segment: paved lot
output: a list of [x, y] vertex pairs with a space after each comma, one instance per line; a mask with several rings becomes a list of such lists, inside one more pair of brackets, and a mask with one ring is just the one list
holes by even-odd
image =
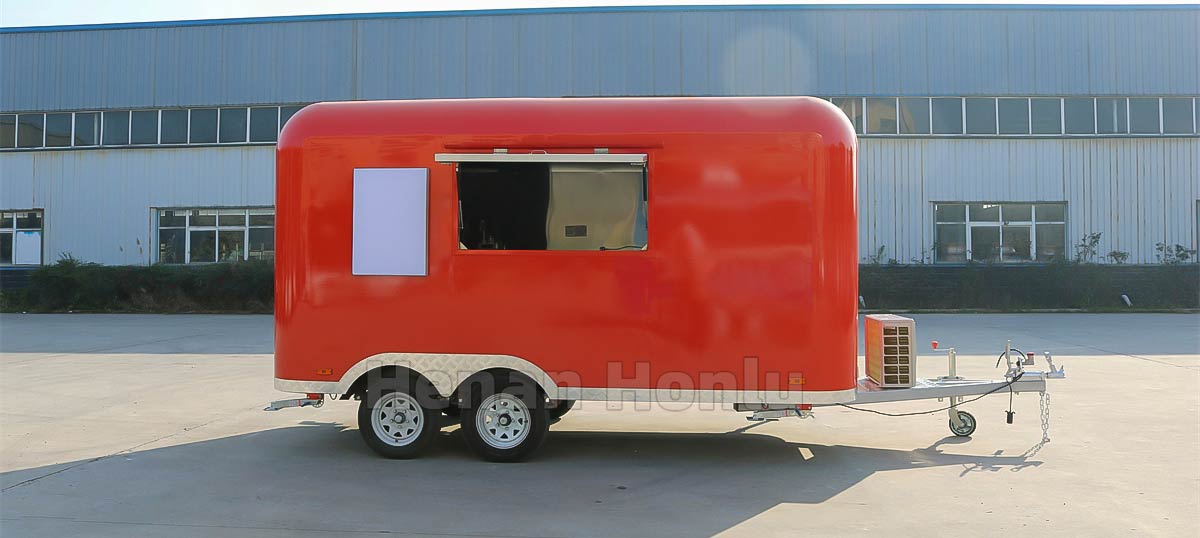
[[[0, 535], [4, 536], [347, 536], [386, 533], [423, 536], [1014, 536], [1200, 536], [1200, 315], [918, 315], [918, 336], [958, 346], [963, 375], [999, 376], [993, 361], [1006, 335], [1024, 349], [1051, 350], [1066, 366], [1070, 379], [1053, 385], [1051, 443], [1039, 449], [1038, 397], [1017, 396], [1017, 424], [1004, 425], [1005, 396], [992, 397], [968, 406], [981, 423], [972, 439], [947, 438], [945, 415], [888, 418], [840, 409], [821, 410], [815, 420], [750, 424], [739, 414], [725, 411], [607, 410], [602, 403], [586, 403], [553, 427], [549, 441], [533, 462], [506, 465], [483, 463], [468, 453], [454, 427], [444, 429], [430, 458], [391, 462], [371, 455], [357, 435], [352, 402], [264, 414], [262, 404], [283, 395], [272, 391], [271, 319], [257, 316], [5, 315], [0, 319]], [[943, 362], [931, 354], [920, 362], [925, 375], [941, 375]], [[889, 411], [921, 410], [937, 405], [929, 402], [890, 406]]]

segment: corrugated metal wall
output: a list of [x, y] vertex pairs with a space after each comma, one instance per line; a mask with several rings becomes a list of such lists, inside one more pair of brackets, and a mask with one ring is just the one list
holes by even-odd
[[132, 149], [24, 152], [0, 154], [0, 208], [11, 209], [45, 208], [44, 258], [49, 264], [66, 252], [83, 260], [109, 264], [145, 264], [153, 260], [153, 207], [274, 206], [274, 146], [241, 146], [168, 149]]
[[1200, 9], [816, 9], [713, 10], [539, 14], [319, 21], [32, 33], [0, 33], [0, 59], [7, 73], [0, 83], [0, 111], [301, 102], [349, 99], [522, 96], [694, 94], [703, 95], [809, 94], [814, 95], [1193, 95], [1200, 86]]
[[1155, 263], [1155, 243], [1180, 244], [1195, 248], [1197, 228], [1196, 204], [1200, 197], [1200, 140], [1181, 138], [1135, 139], [975, 140], [953, 139], [891, 139], [869, 138], [860, 141], [860, 253], [865, 257], [885, 246], [884, 260], [894, 258], [900, 263], [928, 262], [934, 242], [933, 201], [1067, 202], [1067, 241], [1072, 244], [1088, 233], [1101, 232], [1100, 255], [1116, 249], [1130, 253], [1129, 263]]
[[[682, 94], [703, 95], [805, 94], [822, 95], [1194, 95], [1200, 92], [1200, 9], [909, 8], [857, 9], [817, 8], [558, 13], [339, 20], [0, 34], [0, 112], [304, 102], [326, 100], [447, 97]], [[1153, 262], [1155, 242], [1196, 246], [1196, 201], [1200, 196], [1200, 138], [973, 139], [868, 137], [861, 140], [860, 247], [864, 257], [880, 246], [901, 264], [925, 259], [933, 242], [932, 201], [1067, 201], [1069, 242], [1088, 232], [1103, 232], [1102, 253], [1114, 249], [1131, 252], [1131, 262]], [[272, 149], [257, 147], [0, 152], [0, 208], [46, 207], [48, 260], [63, 252], [103, 263], [144, 263], [150, 260], [151, 206], [270, 205], [273, 197]]]

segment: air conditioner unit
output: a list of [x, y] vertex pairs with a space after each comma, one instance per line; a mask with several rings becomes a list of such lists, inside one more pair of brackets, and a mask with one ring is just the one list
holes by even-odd
[[915, 321], [910, 318], [888, 314], [866, 315], [865, 328], [866, 362], [867, 375], [882, 388], [909, 388], [913, 386], [916, 374], [915, 337]]

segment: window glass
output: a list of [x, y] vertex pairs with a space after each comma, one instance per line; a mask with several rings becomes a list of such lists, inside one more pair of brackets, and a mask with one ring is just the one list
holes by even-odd
[[274, 226], [274, 211], [271, 209], [251, 209], [249, 212], [249, 222], [250, 226]]
[[216, 261], [216, 230], [190, 230], [189, 262], [196, 263], [212, 262]]
[[190, 212], [188, 225], [193, 227], [198, 226], [215, 226], [216, 222], [217, 210], [193, 210]]
[[1155, 98], [1131, 98], [1128, 105], [1129, 109], [1129, 114], [1130, 132], [1137, 134], [1158, 134], [1160, 129], [1159, 120], [1159, 100]]
[[637, 218], [645, 193], [643, 169], [624, 165], [521, 163], [462, 163], [458, 172], [461, 248], [472, 250], [630, 250], [643, 248], [645, 219]]
[[0, 231], [0, 264], [12, 264], [13, 244], [13, 231]]
[[247, 141], [247, 108], [220, 108], [219, 137], [219, 143], [235, 143]]
[[162, 210], [159, 214], [159, 227], [182, 227], [186, 226], [186, 212], [177, 210]]
[[1122, 134], [1128, 132], [1126, 102], [1125, 98], [1096, 98], [1097, 124], [1097, 132], [1100, 134]]
[[970, 204], [968, 216], [971, 222], [1000, 222], [1000, 205], [996, 204]]
[[855, 133], [863, 134], [863, 123], [862, 98], [835, 98], [830, 100], [834, 105], [842, 110], [850, 120], [854, 127]]
[[188, 111], [183, 109], [176, 109], [174, 110], [161, 110], [160, 144], [186, 144], [188, 132]]
[[901, 134], [930, 134], [929, 113], [929, 99], [925, 98], [899, 98], [899, 128]]
[[1066, 98], [1064, 102], [1065, 130], [1066, 134], [1093, 134], [1095, 131], [1094, 100], [1090, 98]]
[[126, 145], [129, 141], [129, 111], [105, 111], [102, 116], [103, 118], [103, 134], [102, 145]]
[[11, 212], [0, 213], [0, 230], [5, 228], [10, 229], [14, 227], [15, 218], [15, 214]]
[[220, 230], [218, 233], [218, 261], [239, 261], [245, 259], [245, 232], [243, 228], [238, 230]]
[[962, 113], [962, 100], [959, 98], [934, 98], [931, 100], [932, 118], [932, 130], [933, 134], [963, 134]]
[[1002, 209], [1002, 217], [1005, 222], [1012, 222], [1016, 221], [1023, 222], [1029, 222], [1033, 220], [1032, 215], [1033, 206], [1030, 204], [1003, 204]]
[[34, 230], [41, 229], [43, 224], [41, 211], [23, 211], [15, 213], [15, 228], [18, 230]]
[[997, 108], [998, 114], [998, 128], [999, 134], [1022, 135], [1030, 133], [1029, 116], [1029, 100], [1022, 98], [1016, 99], [1004, 98], [998, 100]]
[[1189, 134], [1194, 132], [1193, 123], [1192, 99], [1184, 98], [1162, 98], [1162, 112], [1163, 134]]
[[69, 113], [46, 114], [46, 147], [69, 147], [71, 143], [72, 115]]
[[960, 263], [966, 262], [966, 224], [937, 224], [936, 229], [936, 258], [937, 262]]
[[248, 254], [248, 259], [270, 259], [274, 257], [274, 227], [265, 227], [263, 228], [250, 228], [248, 233], [249, 237]]
[[276, 141], [278, 132], [278, 117], [279, 109], [276, 107], [256, 107], [250, 109], [250, 142], [272, 142]]
[[1025, 262], [1032, 261], [1031, 227], [1027, 225], [1006, 225], [1002, 227], [1002, 248], [1001, 257], [1003, 262]]
[[1065, 222], [1065, 204], [1036, 204], [1036, 216], [1037, 222]]
[[44, 124], [44, 114], [19, 114], [18, 119], [17, 146], [23, 148], [33, 148], [43, 146]]
[[1065, 255], [1065, 224], [1038, 224], [1036, 227], [1036, 241], [1037, 245], [1036, 260], [1040, 262], [1049, 262], [1063, 259]]
[[1031, 130], [1032, 134], [1062, 134], [1061, 102], [1059, 98], [1033, 98], [1030, 103], [1031, 109]]
[[866, 128], [868, 134], [897, 134], [896, 100], [893, 98], [866, 98], [866, 116], [867, 124]]
[[961, 204], [935, 204], [935, 217], [937, 222], [965, 222], [966, 212], [965, 205]]
[[181, 228], [159, 229], [159, 253], [158, 262], [168, 264], [180, 264], [185, 263], [185, 240], [186, 242], [185, 230]]
[[229, 226], [237, 226], [244, 227], [246, 223], [246, 219], [245, 210], [219, 210], [217, 225], [222, 227]]
[[966, 111], [966, 132], [969, 134], [996, 134], [997, 130], [996, 119], [996, 100], [991, 98], [968, 98], [965, 103]]
[[218, 114], [216, 109], [192, 109], [190, 112], [189, 143], [194, 144], [217, 143], [217, 134]]
[[1001, 226], [971, 226], [971, 238], [970, 259], [979, 262], [994, 263], [1000, 261], [1000, 250]]
[[4, 114], [0, 116], [0, 148], [16, 148], [16, 114]]
[[292, 116], [300, 110], [304, 105], [295, 105], [293, 106], [285, 106], [281, 107], [280, 114], [280, 129], [290, 120]]
[[100, 138], [100, 121], [99, 113], [93, 112], [81, 112], [74, 115], [75, 126], [74, 129], [74, 146], [95, 146], [99, 144]]
[[158, 110], [139, 110], [132, 112], [131, 131], [131, 144], [158, 144]]

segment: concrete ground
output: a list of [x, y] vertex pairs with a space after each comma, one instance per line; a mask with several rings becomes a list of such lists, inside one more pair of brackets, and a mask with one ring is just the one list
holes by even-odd
[[[255, 316], [3, 315], [0, 324], [0, 537], [32, 536], [348, 536], [390, 533], [411, 536], [931, 536], [1199, 536], [1200, 526], [1200, 315], [1047, 314], [1043, 315], [916, 315], [920, 340], [937, 339], [960, 350], [960, 374], [999, 377], [993, 361], [1007, 336], [1025, 350], [1051, 350], [1070, 375], [1052, 387], [1051, 443], [1041, 447], [1037, 395], [1017, 396], [1015, 425], [1003, 423], [1008, 398], [1000, 394], [966, 406], [981, 422], [973, 439], [948, 438], [945, 415], [890, 418], [837, 408], [819, 410], [816, 419], [752, 424], [731, 410], [608, 410], [603, 403], [584, 403], [555, 425], [544, 449], [528, 463], [503, 465], [480, 462], [465, 448], [455, 427], [444, 428], [430, 457], [409, 461], [384, 460], [370, 453], [356, 432], [354, 402], [265, 413], [261, 406], [284, 395], [272, 390], [271, 318]], [[944, 362], [934, 354], [921, 357], [923, 375], [940, 376]], [[937, 401], [886, 406], [888, 412], [933, 409]]]

